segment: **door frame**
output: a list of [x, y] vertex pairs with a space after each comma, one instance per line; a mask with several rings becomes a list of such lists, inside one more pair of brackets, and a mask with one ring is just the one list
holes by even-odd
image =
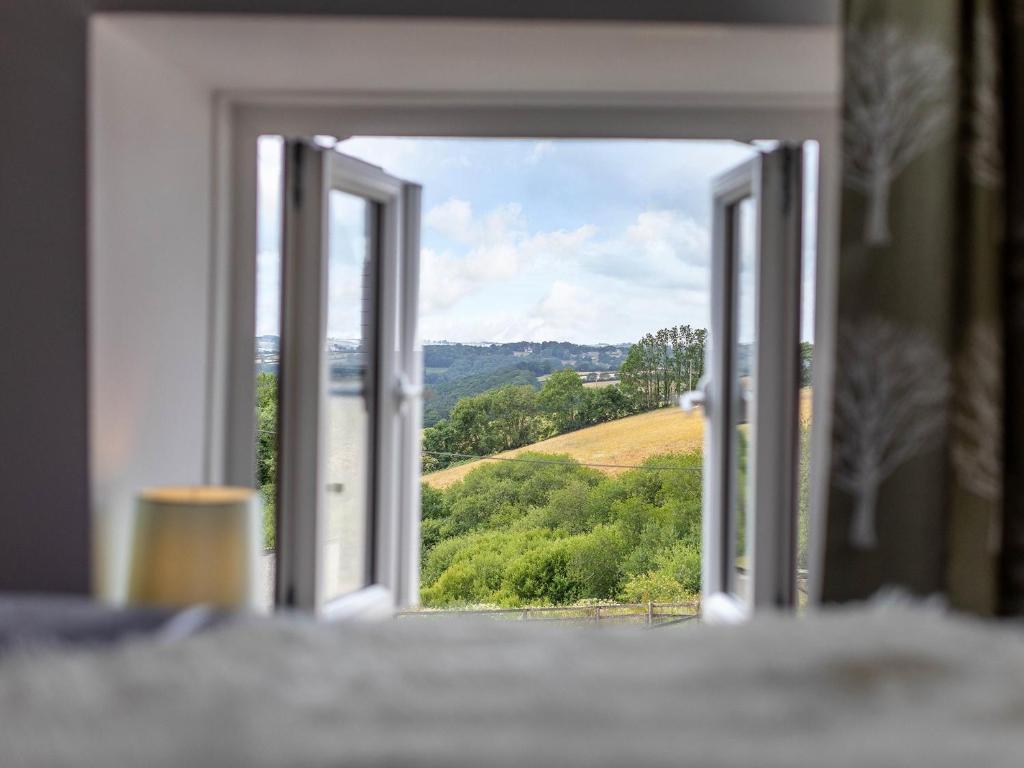
[[[818, 603], [830, 464], [832, 384], [834, 380], [839, 191], [838, 116], [833, 106], [805, 105], [767, 107], [753, 98], [749, 108], [674, 103], [665, 97], [640, 99], [628, 94], [561, 93], [499, 93], [367, 94], [362, 92], [304, 95], [277, 92], [255, 93], [221, 92], [216, 105], [217, 166], [215, 176], [215, 195], [228, 215], [217, 229], [214, 264], [217, 317], [213, 359], [223, 362], [212, 378], [210, 478], [221, 482], [250, 483], [255, 451], [253, 352], [249, 340], [255, 338], [255, 318], [257, 187], [256, 145], [260, 135], [306, 136], [329, 135], [342, 139], [353, 135], [470, 138], [679, 139], [753, 141], [763, 138], [818, 142], [818, 203], [815, 250], [815, 363], [813, 372], [814, 414], [811, 438], [811, 540], [809, 544], [810, 606]], [[403, 550], [416, 546], [412, 540], [402, 542]]]

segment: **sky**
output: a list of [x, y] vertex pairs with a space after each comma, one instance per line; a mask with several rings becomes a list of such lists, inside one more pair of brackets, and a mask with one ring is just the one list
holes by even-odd
[[[499, 342], [557, 340], [584, 343], [633, 342], [647, 332], [678, 324], [709, 326], [710, 186], [713, 177], [752, 156], [757, 148], [736, 142], [437, 139], [356, 137], [339, 143], [336, 149], [385, 168], [388, 173], [423, 185], [420, 309], [420, 337], [425, 341]], [[257, 333], [278, 333], [281, 143], [261, 140]], [[358, 237], [343, 236], [353, 219], [351, 207], [339, 206], [331, 231], [342, 233], [334, 250], [359, 242]], [[342, 301], [359, 293], [351, 269], [332, 279], [331, 298]], [[328, 317], [328, 335], [347, 334]], [[805, 313], [804, 338], [812, 338], [810, 313]], [[804, 281], [809, 287], [814, 276], [808, 270]]]

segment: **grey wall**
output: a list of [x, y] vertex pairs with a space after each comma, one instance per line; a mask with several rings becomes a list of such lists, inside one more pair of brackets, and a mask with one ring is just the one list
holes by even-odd
[[0, 589], [85, 590], [88, 577], [88, 547], [85, 370], [85, 14], [78, 4], [56, 0], [0, 0], [0, 317]]
[[835, 20], [838, 0], [588, 0], [306, 0], [0, 0], [0, 590], [88, 591], [90, 576], [86, 420], [85, 261], [86, 257], [85, 78], [87, 18], [92, 11], [148, 11], [410, 15], [542, 18], [573, 18], [772, 23], [829, 23]]

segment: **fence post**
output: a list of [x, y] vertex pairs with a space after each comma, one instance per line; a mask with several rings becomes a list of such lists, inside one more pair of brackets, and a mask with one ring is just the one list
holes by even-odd
[[653, 603], [649, 600], [647, 604], [647, 611], [646, 622], [648, 626], [653, 626]]

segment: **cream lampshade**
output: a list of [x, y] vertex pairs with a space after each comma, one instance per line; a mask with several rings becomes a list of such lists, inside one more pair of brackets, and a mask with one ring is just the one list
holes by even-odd
[[138, 496], [132, 545], [128, 600], [133, 603], [181, 606], [202, 603], [228, 608], [253, 608], [258, 583], [260, 503], [258, 494], [250, 488], [209, 486], [150, 488]]

